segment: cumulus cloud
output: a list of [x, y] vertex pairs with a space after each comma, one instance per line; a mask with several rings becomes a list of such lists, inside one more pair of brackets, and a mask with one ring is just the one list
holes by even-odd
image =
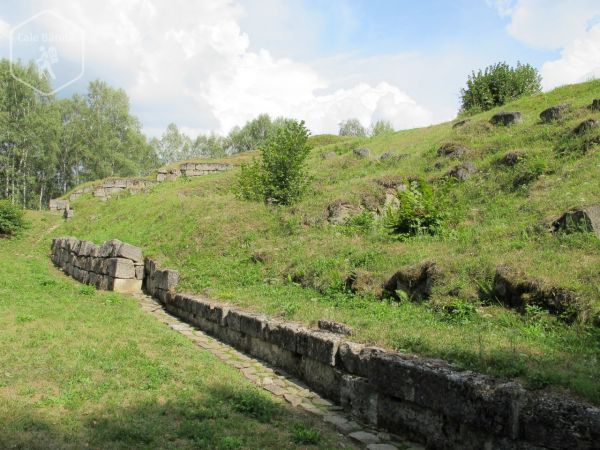
[[502, 14], [511, 18], [507, 29], [512, 36], [530, 46], [541, 49], [560, 50], [560, 58], [544, 63], [541, 68], [544, 88], [550, 89], [563, 84], [581, 82], [600, 75], [600, 25], [598, 21], [600, 17], [600, 3], [596, 0], [572, 0], [567, 2], [562, 0], [494, 0], [491, 4]]
[[[154, 134], [172, 120], [185, 129], [196, 133], [214, 130], [224, 133], [263, 112], [276, 116], [289, 116], [304, 119], [313, 132], [335, 132], [340, 121], [349, 117], [357, 117], [366, 125], [382, 117], [403, 128], [431, 123], [432, 115], [399, 88], [383, 80], [374, 84], [363, 83], [342, 87], [307, 63], [299, 62], [287, 57], [276, 57], [268, 49], [251, 47], [251, 37], [240, 27], [245, 11], [238, 3], [228, 0], [205, 0], [199, 3], [180, 0], [110, 0], [106, 2], [81, 2], [73, 0], [36, 0], [30, 5], [33, 12], [40, 9], [53, 9], [81, 26], [86, 31], [86, 55], [87, 73], [124, 87], [130, 95], [134, 109], [141, 117], [149, 133]], [[49, 20], [45, 25], [51, 30], [61, 25]]]

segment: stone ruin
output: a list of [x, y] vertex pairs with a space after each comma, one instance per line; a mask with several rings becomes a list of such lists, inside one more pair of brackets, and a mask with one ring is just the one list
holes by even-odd
[[129, 293], [141, 291], [144, 275], [144, 266], [141, 249], [118, 240], [109, 240], [99, 246], [89, 241], [81, 240], [71, 237], [62, 237], [52, 240], [52, 262], [66, 273], [82, 283], [96, 286], [98, 289]]
[[147, 192], [155, 184], [167, 181], [174, 181], [181, 176], [190, 177], [202, 176], [224, 171], [229, 170], [232, 166], [227, 164], [207, 163], [191, 163], [184, 163], [175, 168], [162, 168], [157, 171], [156, 180], [133, 178], [112, 178], [96, 183], [77, 188], [70, 193], [68, 200], [58, 199], [52, 199], [49, 203], [49, 207], [50, 211], [59, 211], [64, 212], [66, 218], [72, 217], [72, 210], [69, 212], [69, 201], [73, 201], [85, 194], [91, 193], [93, 197], [106, 201], [113, 196], [124, 192], [128, 192], [132, 194], [143, 193]]

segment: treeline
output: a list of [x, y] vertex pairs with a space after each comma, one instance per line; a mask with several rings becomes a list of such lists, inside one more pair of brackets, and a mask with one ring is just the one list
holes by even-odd
[[227, 136], [220, 136], [215, 134], [201, 135], [194, 139], [181, 132], [175, 124], [170, 124], [160, 139], [155, 138], [151, 139], [151, 145], [163, 164], [167, 164], [172, 162], [202, 157], [215, 158], [256, 149], [262, 146], [271, 132], [284, 123], [287, 119], [281, 118], [272, 119], [268, 114], [261, 114], [256, 118], [247, 122], [243, 127], [234, 127]]
[[[129, 176], [143, 174], [157, 166], [158, 160], [153, 149], [141, 131], [141, 126], [138, 120], [130, 114], [128, 97], [123, 90], [113, 88], [101, 81], [90, 82], [86, 95], [75, 95], [67, 99], [58, 99], [53, 96], [44, 96], [15, 79], [11, 74], [9, 60], [0, 60], [0, 197], [27, 208], [43, 208], [49, 199], [62, 195], [73, 187], [84, 182], [109, 176]], [[12, 66], [16, 76], [46, 93], [51, 90], [46, 79], [40, 76], [34, 65], [17, 64]]]

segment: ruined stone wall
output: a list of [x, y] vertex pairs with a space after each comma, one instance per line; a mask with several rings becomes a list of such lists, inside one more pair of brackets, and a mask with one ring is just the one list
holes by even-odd
[[141, 249], [117, 240], [107, 241], [100, 246], [88, 241], [82, 241], [72, 237], [61, 237], [53, 240], [51, 250], [52, 262], [66, 273], [82, 283], [93, 285], [99, 289], [123, 292], [137, 292], [141, 290], [144, 273], [144, 269]]
[[[144, 263], [143, 290], [158, 299], [170, 313], [229, 344], [286, 371], [302, 380], [313, 389], [348, 410], [357, 420], [422, 442], [432, 449], [519, 449], [523, 450], [556, 449], [596, 449], [600, 440], [600, 409], [563, 396], [526, 390], [520, 384], [468, 371], [459, 370], [441, 360], [420, 358], [348, 341], [344, 335], [320, 330], [251, 313], [197, 296], [174, 292], [180, 275], [172, 270], [159, 268], [155, 262], [147, 258]], [[118, 241], [109, 241], [100, 246], [70, 238], [61, 238], [53, 241], [53, 260], [67, 272], [88, 271], [95, 264], [112, 268], [114, 263], [106, 262], [116, 258], [130, 258], [129, 246]], [[141, 253], [136, 251], [134, 261], [138, 282]], [[102, 269], [102, 277], [114, 277], [112, 269]]]
[[[197, 296], [175, 293], [174, 288], [178, 278], [172, 271], [159, 271], [153, 261], [146, 260], [145, 289], [147, 293], [159, 299], [169, 312], [225, 342], [296, 376], [316, 391], [341, 405], [360, 421], [422, 442], [434, 449], [596, 449], [600, 440], [600, 409], [560, 396], [527, 391], [520, 384], [468, 371], [461, 371], [440, 360], [419, 358], [347, 341], [342, 335], [307, 328], [299, 324], [286, 322], [247, 312]], [[147, 281], [159, 278], [159, 283]]]
[[232, 167], [227, 164], [205, 163], [184, 163], [177, 167], [170, 169], [161, 168], [157, 171], [156, 181], [132, 178], [113, 179], [109, 179], [102, 182], [81, 187], [76, 189], [70, 193], [68, 200], [56, 199], [50, 199], [49, 206], [50, 211], [69, 211], [69, 201], [73, 201], [85, 194], [90, 193], [96, 198], [105, 201], [115, 195], [126, 191], [133, 194], [145, 192], [151, 187], [158, 183], [166, 181], [173, 181], [182, 176], [191, 177], [202, 176], [228, 170]]
[[156, 181], [160, 182], [167, 181], [173, 181], [180, 176], [193, 177], [207, 175], [228, 170], [232, 167], [228, 164], [206, 163], [195, 163], [191, 162], [182, 164], [177, 168], [167, 169], [163, 168], [158, 170]]

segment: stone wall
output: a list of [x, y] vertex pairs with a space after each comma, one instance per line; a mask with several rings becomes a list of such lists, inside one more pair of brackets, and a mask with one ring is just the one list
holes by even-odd
[[180, 176], [193, 177], [198, 176], [202, 176], [224, 171], [228, 170], [232, 167], [228, 164], [206, 163], [195, 163], [191, 162], [182, 164], [177, 168], [168, 169], [164, 168], [158, 170], [156, 179], [158, 182], [169, 181], [173, 181]]
[[134, 194], [147, 191], [147, 189], [156, 184], [156, 182], [148, 180], [123, 178], [125, 179], [109, 179], [97, 184], [89, 185], [74, 190], [69, 196], [69, 200], [73, 201], [87, 193], [91, 193], [94, 197], [98, 198], [102, 201], [105, 201], [112, 196], [126, 191]]
[[202, 176], [228, 170], [232, 167], [227, 164], [205, 163], [184, 163], [177, 167], [169, 169], [163, 168], [157, 171], [156, 181], [132, 178], [122, 178], [105, 180], [99, 183], [84, 186], [76, 189], [70, 193], [68, 200], [57, 199], [50, 199], [49, 206], [50, 211], [59, 211], [61, 212], [69, 210], [68, 201], [73, 201], [85, 194], [90, 193], [96, 198], [105, 201], [115, 195], [126, 191], [135, 194], [145, 192], [155, 184], [166, 181], [173, 181], [182, 176], [191, 177]]
[[144, 268], [141, 249], [117, 240], [106, 241], [101, 246], [88, 241], [82, 241], [72, 237], [61, 237], [53, 240], [51, 249], [52, 262], [66, 273], [82, 283], [93, 285], [100, 289], [121, 292], [137, 292], [141, 290], [144, 273]]
[[[175, 292], [180, 275], [172, 270], [159, 268], [153, 260], [146, 258], [144, 263], [143, 290], [158, 299], [170, 313], [229, 344], [286, 371], [302, 380], [313, 389], [345, 408], [359, 421], [423, 442], [431, 449], [485, 449], [494, 450], [585, 449], [600, 448], [600, 409], [564, 396], [526, 390], [518, 383], [457, 369], [441, 360], [420, 358], [348, 341], [344, 335], [308, 328], [300, 324], [287, 322], [248, 312], [201, 297]], [[100, 246], [70, 238], [61, 238], [53, 241], [53, 260], [67, 271], [90, 267], [90, 260], [108, 261], [120, 257], [132, 257], [126, 249], [133, 248], [118, 241], [109, 241]], [[136, 276], [138, 281], [141, 252], [135, 252]], [[110, 278], [114, 272], [103, 270], [102, 275]]]
[[[173, 292], [178, 278], [170, 271], [159, 271], [153, 261], [146, 259], [145, 288], [147, 293], [159, 299], [168, 311], [223, 341], [247, 353], [270, 363], [301, 379], [314, 390], [341, 405], [360, 421], [423, 442], [431, 449], [597, 449], [600, 441], [600, 409], [562, 396], [528, 391], [519, 384], [468, 371], [461, 371], [440, 360], [414, 357], [348, 341], [341, 335], [307, 328], [299, 324], [286, 322], [247, 312], [200, 297]], [[161, 283], [147, 281], [159, 278]]]

